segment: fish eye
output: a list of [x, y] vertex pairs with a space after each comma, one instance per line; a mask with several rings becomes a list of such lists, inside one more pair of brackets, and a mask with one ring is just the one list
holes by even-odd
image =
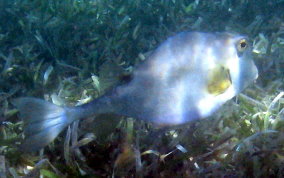
[[242, 39], [240, 40], [239, 40], [237, 44], [237, 48], [238, 52], [242, 52], [248, 47], [248, 43], [246, 39]]

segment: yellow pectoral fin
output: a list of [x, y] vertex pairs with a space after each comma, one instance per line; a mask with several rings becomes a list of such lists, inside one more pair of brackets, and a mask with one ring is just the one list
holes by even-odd
[[221, 66], [214, 68], [209, 74], [208, 78], [208, 82], [207, 89], [209, 93], [216, 96], [217, 95], [219, 95], [225, 92], [231, 85], [232, 84], [229, 70], [223, 67], [224, 66]]

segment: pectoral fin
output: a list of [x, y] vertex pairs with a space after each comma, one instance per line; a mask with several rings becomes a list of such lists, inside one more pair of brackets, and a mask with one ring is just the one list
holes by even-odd
[[215, 68], [209, 73], [207, 89], [210, 94], [215, 95], [219, 95], [223, 93], [230, 87], [232, 83], [230, 75], [230, 70], [222, 66], [219, 66]]

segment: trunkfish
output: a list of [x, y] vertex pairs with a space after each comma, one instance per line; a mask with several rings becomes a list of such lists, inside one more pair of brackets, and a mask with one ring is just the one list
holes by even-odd
[[252, 59], [251, 46], [247, 37], [241, 35], [229, 33], [182, 32], [169, 38], [154, 50], [148, 58], [135, 69], [129, 82], [119, 85], [108, 91], [103, 95], [88, 103], [79, 106], [71, 107], [62, 107], [40, 99], [29, 97], [17, 98], [13, 102], [18, 109], [24, 124], [25, 141], [22, 145], [23, 150], [28, 151], [36, 151], [52, 142], [58, 135], [63, 130], [74, 121], [106, 113], [111, 113], [143, 120], [154, 123], [158, 125], [175, 125], [182, 124], [210, 116], [214, 112], [223, 104], [238, 94], [258, 77], [258, 71]]

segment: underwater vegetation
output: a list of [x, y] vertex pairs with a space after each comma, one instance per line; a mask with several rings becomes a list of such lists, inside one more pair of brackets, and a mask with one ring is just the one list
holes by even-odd
[[[283, 137], [284, 123], [284, 6], [284, 0], [267, 1], [263, 0], [238, 1], [230, 0], [214, 0], [202, 1], [182, 0], [178, 1], [172, 0], [144, 0], [47, 0], [0, 0], [0, 177], [39, 177], [108, 177], [112, 176], [121, 177], [171, 177], [284, 177], [284, 141]], [[121, 117], [108, 114], [102, 115], [97, 118], [88, 118], [79, 122], [76, 121], [53, 142], [39, 152], [24, 154], [18, 148], [24, 140], [23, 123], [17, 115], [18, 111], [12, 104], [13, 99], [23, 96], [31, 96], [41, 98], [61, 106], [72, 106], [86, 103], [104, 94], [106, 90], [119, 83], [122, 75], [123, 81], [135, 70], [135, 66], [144, 60], [164, 39], [182, 31], [220, 32], [225, 31], [246, 34], [253, 44], [253, 57], [259, 71], [258, 80], [241, 94], [227, 103], [217, 112], [208, 118], [181, 126], [168, 128], [158, 128], [150, 123], [132, 118]]]

